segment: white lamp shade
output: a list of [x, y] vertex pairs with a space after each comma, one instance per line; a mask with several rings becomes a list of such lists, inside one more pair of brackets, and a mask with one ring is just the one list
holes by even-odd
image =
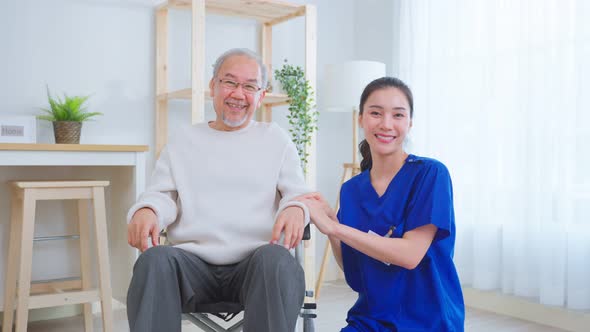
[[327, 65], [323, 82], [324, 86], [320, 101], [322, 106], [322, 110], [340, 112], [351, 112], [358, 109], [361, 94], [367, 84], [376, 79], [385, 76], [385, 64], [379, 62], [369, 61], [351, 61], [338, 64]]

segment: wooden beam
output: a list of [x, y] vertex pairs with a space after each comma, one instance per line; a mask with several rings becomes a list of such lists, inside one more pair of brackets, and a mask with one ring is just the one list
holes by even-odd
[[[272, 63], [272, 26], [267, 24], [262, 24], [261, 29], [261, 35], [260, 52], [263, 62], [266, 67], [267, 71], [267, 82], [271, 82], [273, 74], [272, 71], [273, 70]], [[272, 105], [268, 104], [262, 104], [257, 114], [257, 120], [264, 122], [272, 122]]]
[[30, 188], [61, 188], [84, 187], [104, 187], [109, 186], [110, 182], [108, 181], [100, 181], [78, 180], [66, 181], [13, 181], [9, 183], [13, 186], [21, 189]]
[[156, 11], [156, 110], [155, 123], [156, 145], [155, 154], [157, 159], [161, 151], [167, 142], [168, 130], [168, 99], [159, 99], [159, 96], [166, 93], [168, 88], [168, 74], [167, 70], [168, 64], [168, 8], [162, 8]]
[[[89, 212], [89, 200], [78, 200], [78, 226], [80, 237], [79, 243], [80, 251], [80, 258], [81, 280], [77, 280], [80, 284], [82, 290], [87, 291], [92, 289], [92, 274], [90, 248], [91, 241], [90, 236], [91, 232], [90, 231], [88, 214]], [[85, 332], [91, 332], [93, 329], [92, 303], [85, 303], [83, 306], [83, 311]]]
[[106, 332], [112, 332], [113, 328], [112, 297], [112, 289], [110, 275], [110, 267], [108, 247], [108, 235], [104, 191], [104, 187], [93, 187], [93, 199], [92, 201], [93, 207], [95, 243], [97, 257], [98, 275], [98, 290], [101, 303], [103, 330]]
[[273, 75], [272, 58], [272, 25], [262, 24], [261, 29], [261, 37], [260, 52], [263, 62], [266, 66], [268, 74], [267, 78], [269, 83], [272, 79]]
[[[317, 14], [316, 7], [312, 5], [305, 5], [305, 70], [306, 78], [309, 82], [313, 90], [316, 91], [317, 49], [316, 35], [317, 23]], [[306, 241], [305, 246], [304, 260], [306, 284], [306, 289], [315, 289], [315, 238], [315, 228], [311, 226], [312, 240]], [[314, 133], [311, 138], [311, 140], [306, 149], [309, 155], [306, 170], [306, 181], [309, 187], [315, 189], [316, 187], [316, 134]], [[304, 301], [308, 302], [315, 303], [315, 293], [313, 297], [306, 297]]]
[[[317, 83], [316, 85], [317, 75], [317, 11], [315, 5], [305, 5], [305, 72], [306, 78], [309, 82], [311, 87], [315, 94], [317, 94]], [[317, 132], [312, 135], [311, 141], [307, 148], [309, 154], [307, 170], [307, 183], [312, 188], [316, 188], [316, 146]], [[314, 99], [316, 99], [318, 95], [314, 95]], [[312, 112], [316, 112], [313, 108]]]
[[184, 2], [176, 0], [169, 0], [169, 8], [177, 9], [182, 10], [190, 10], [192, 5], [191, 4], [190, 0], [189, 0], [186, 2]]
[[174, 2], [174, 0], [169, 0], [171, 1], [165, 1], [156, 6], [156, 11], [163, 9], [167, 9], [171, 7], [171, 2]]
[[47, 293], [51, 292], [55, 288], [63, 290], [67, 290], [82, 289], [82, 281], [78, 279], [79, 280], [74, 280], [56, 281], [40, 283], [31, 283], [30, 293], [32, 294]]
[[296, 12], [277, 18], [270, 20], [266, 22], [265, 23], [271, 26], [279, 24], [292, 19], [296, 17], [303, 16], [305, 15], [306, 9], [307, 8], [303, 7], [301, 9]]
[[88, 199], [92, 198], [92, 188], [43, 188], [41, 189], [31, 189], [37, 191], [36, 195], [38, 199], [43, 200], [53, 200]]
[[[191, 93], [192, 89], [188, 88], [165, 93], [158, 96], [158, 99], [163, 101], [173, 99], [182, 99], [191, 100]], [[263, 104], [272, 105], [270, 106], [284, 105], [288, 104], [288, 97], [287, 95], [271, 93], [267, 93], [263, 100]], [[203, 92], [203, 97], [206, 101], [210, 99], [208, 89]], [[2, 150], [2, 147], [8, 145], [5, 143], [0, 143], [0, 150]], [[65, 145], [75, 146], [72, 144], [62, 144], [59, 146], [67, 146]], [[55, 143], [51, 145], [56, 145]], [[87, 144], [83, 146], [88, 146]]]
[[[7, 258], [7, 268], [5, 274], [5, 283], [3, 322], [2, 332], [12, 332], [12, 326], [14, 314], [14, 308], [16, 293], [18, 272], [16, 267], [20, 256], [18, 238], [21, 231], [23, 207], [22, 208], [23, 200], [12, 194], [9, 242], [9, 246]], [[12, 190], [13, 194], [16, 190]]]
[[[36, 202], [36, 189], [25, 189], [18, 192], [24, 193], [22, 209], [20, 231], [19, 265], [18, 280], [17, 303], [15, 326], [15, 332], [23, 332], [27, 330], [28, 312], [31, 307], [30, 297], [32, 258], [33, 241], [35, 220]], [[4, 328], [7, 328], [5, 324]]]
[[[274, 22], [272, 25], [285, 21], [298, 16], [302, 16], [305, 14], [304, 7], [299, 5], [281, 1], [271, 0], [207, 0], [205, 6], [207, 13], [228, 16], [232, 16], [236, 17], [254, 19], [262, 23]], [[170, 0], [167, 6], [169, 8], [185, 10], [190, 10], [193, 6], [192, 0]]]
[[206, 9], [208, 13], [226, 16], [245, 18], [253, 19], [261, 22], [265, 22], [273, 19], [274, 16], [269, 13], [261, 11], [256, 12], [251, 10], [245, 10], [239, 7], [226, 8], [222, 7], [218, 7], [214, 5], [207, 4]]
[[263, 104], [270, 107], [274, 107], [288, 105], [289, 103], [288, 101], [284, 101], [282, 102], [266, 103]]
[[92, 290], [88, 291], [69, 292], [54, 294], [39, 295], [29, 296], [29, 302], [28, 309], [32, 309], [71, 304], [76, 304], [99, 301], [99, 295], [97, 290]]
[[204, 115], [205, 99], [204, 95], [205, 87], [204, 78], [205, 56], [205, 0], [193, 0], [192, 5], [192, 91], [192, 103], [191, 107], [192, 113], [191, 119], [192, 124], [204, 122]]
[[170, 99], [189, 99], [190, 101], [192, 94], [192, 89], [190, 88], [186, 88], [188, 89], [183, 89], [174, 91], [167, 93], [165, 93], [159, 97], [169, 100]]

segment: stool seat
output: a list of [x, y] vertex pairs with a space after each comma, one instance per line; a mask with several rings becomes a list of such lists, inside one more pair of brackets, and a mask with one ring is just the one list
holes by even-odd
[[[74, 180], [44, 181], [11, 181], [12, 193], [9, 251], [5, 284], [4, 313], [2, 332], [11, 332], [15, 303], [16, 307], [15, 332], [25, 332], [27, 328], [28, 310], [70, 304], [84, 304], [84, 323], [86, 332], [92, 331], [92, 302], [101, 301], [103, 331], [112, 331], [112, 293], [110, 280], [104, 187], [109, 186], [109, 181]], [[32, 258], [34, 234], [36, 202], [44, 200], [77, 200], [80, 250], [81, 277], [73, 280], [54, 280], [31, 283]], [[89, 202], [92, 205], [98, 276], [98, 288], [93, 288], [91, 284], [90, 238], [89, 213]], [[53, 238], [75, 238], [73, 235]]]
[[24, 189], [29, 188], [63, 188], [86, 187], [105, 187], [109, 185], [109, 181], [101, 181], [79, 180], [74, 181], [15, 181], [9, 182], [14, 186], [18, 188]]

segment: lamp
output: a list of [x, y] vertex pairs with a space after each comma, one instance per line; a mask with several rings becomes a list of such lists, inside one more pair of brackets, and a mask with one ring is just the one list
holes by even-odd
[[[378, 78], [385, 76], [385, 64], [379, 62], [369, 61], [350, 61], [345, 63], [328, 65], [326, 67], [324, 82], [324, 87], [322, 93], [322, 110], [338, 112], [352, 112], [352, 162], [343, 164], [343, 174], [341, 179], [340, 186], [352, 177], [360, 172], [360, 166], [358, 162], [358, 154], [357, 150], [358, 142], [358, 118], [360, 97], [364, 89], [369, 83]], [[320, 291], [323, 280], [328, 258], [331, 250], [329, 239], [326, 244], [318, 278], [316, 283], [315, 294], [316, 299], [319, 298]], [[339, 199], [337, 199], [335, 209], [339, 209]]]

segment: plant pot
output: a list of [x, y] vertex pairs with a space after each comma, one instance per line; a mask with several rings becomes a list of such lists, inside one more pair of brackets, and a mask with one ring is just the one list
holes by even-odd
[[66, 121], [55, 121], [53, 122], [55, 141], [56, 144], [79, 144], [82, 125], [82, 122]]

